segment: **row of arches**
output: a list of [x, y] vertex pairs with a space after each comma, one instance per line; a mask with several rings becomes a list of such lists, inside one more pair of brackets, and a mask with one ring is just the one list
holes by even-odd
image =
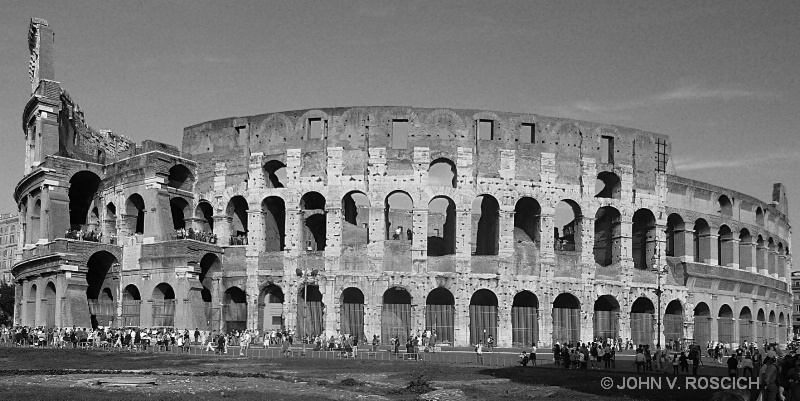
[[708, 222], [701, 218], [693, 222], [686, 222], [677, 212], [668, 216], [666, 232], [667, 236], [666, 256], [692, 256], [695, 262], [728, 266], [738, 265], [739, 269], [750, 269], [754, 268], [759, 271], [766, 271], [770, 274], [784, 275], [786, 267], [786, 259], [790, 256], [788, 247], [781, 241], [775, 241], [771, 236], [766, 239], [760, 234], [754, 235], [746, 228], [741, 228], [738, 233], [734, 233], [728, 225], [723, 224], [714, 232]]
[[[700, 302], [695, 307], [693, 312], [695, 341], [700, 344], [704, 344], [710, 341], [718, 341], [724, 343], [731, 343], [756, 342], [757, 344], [783, 342], [787, 340], [787, 317], [782, 311], [776, 315], [774, 310], [770, 311], [768, 318], [763, 308], [759, 308], [755, 318], [750, 307], [744, 306], [735, 314], [732, 308], [727, 304], [722, 304], [714, 317], [709, 306], [704, 302]], [[712, 336], [713, 329], [716, 329], [716, 337]]]

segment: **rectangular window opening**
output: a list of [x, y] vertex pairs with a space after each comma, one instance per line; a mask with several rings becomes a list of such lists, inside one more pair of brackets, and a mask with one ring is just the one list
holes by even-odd
[[308, 118], [308, 135], [307, 139], [322, 139], [324, 127], [323, 122], [321, 118]]
[[530, 123], [522, 123], [521, 128], [520, 138], [520, 142], [525, 143], [535, 143], [535, 125]]
[[656, 144], [656, 172], [666, 173], [667, 162], [666, 147], [666, 141], [662, 139], [657, 139]]
[[601, 136], [600, 163], [614, 163], [614, 138], [607, 136]]
[[408, 119], [396, 119], [392, 121], [392, 149], [407, 149], [408, 145]]
[[478, 140], [494, 140], [493, 124], [493, 120], [486, 120], [482, 119], [478, 121]]

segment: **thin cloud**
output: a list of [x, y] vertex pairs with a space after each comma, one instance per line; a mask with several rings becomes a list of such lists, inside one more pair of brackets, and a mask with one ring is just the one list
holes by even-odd
[[783, 153], [767, 154], [735, 159], [725, 159], [721, 160], [717, 159], [708, 160], [704, 159], [681, 159], [673, 160], [676, 170], [685, 171], [690, 171], [729, 168], [744, 167], [756, 165], [770, 164], [774, 165], [783, 163], [789, 161], [796, 161], [800, 160], [800, 152], [785, 152]]
[[780, 98], [777, 94], [734, 88], [710, 88], [699, 85], [684, 85], [669, 91], [627, 101], [608, 101], [604, 102], [586, 101], [578, 101], [566, 106], [558, 107], [569, 115], [594, 116], [620, 120], [629, 120], [630, 116], [624, 112], [650, 107], [680, 102], [717, 100], [726, 101], [745, 98], [753, 98], [761, 100], [768, 100]]

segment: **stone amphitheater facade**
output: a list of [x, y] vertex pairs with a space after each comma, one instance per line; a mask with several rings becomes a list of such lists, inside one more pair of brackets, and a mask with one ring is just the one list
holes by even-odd
[[667, 136], [625, 127], [537, 115], [488, 111], [371, 106], [300, 110], [214, 120], [185, 128], [181, 149], [149, 140], [137, 145], [125, 137], [86, 126], [83, 111], [55, 79], [52, 30], [45, 20], [32, 19], [29, 32], [32, 95], [24, 110], [22, 127], [27, 140], [25, 174], [13, 192], [20, 215], [19, 258], [12, 269], [16, 286], [16, 324], [43, 326], [171, 326], [193, 330], [288, 329], [303, 334], [356, 334], [369, 339], [378, 334], [383, 342], [428, 328], [436, 331], [439, 342], [462, 347], [493, 336], [497, 345], [549, 344], [612, 337], [648, 343], [671, 341], [786, 341], [791, 319], [791, 234], [784, 186], [776, 183], [769, 203], [731, 190], [667, 173], [672, 148]]

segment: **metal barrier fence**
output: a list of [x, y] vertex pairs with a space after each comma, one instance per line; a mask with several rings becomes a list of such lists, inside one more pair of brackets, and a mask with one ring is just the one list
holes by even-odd
[[[385, 361], [416, 361], [437, 363], [478, 365], [490, 367], [496, 367], [517, 366], [519, 360], [516, 354], [506, 353], [502, 354], [484, 353], [482, 359], [482, 363], [478, 363], [477, 355], [473, 352], [461, 351], [427, 352], [413, 353], [401, 352], [397, 354], [385, 349], [374, 351], [370, 349], [360, 349], [352, 356], [347, 356], [347, 352], [339, 351], [317, 351], [307, 350], [305, 356], [302, 355], [302, 348], [294, 347], [290, 349], [291, 357], [277, 345], [271, 348], [250, 347], [244, 351], [244, 355], [240, 355], [240, 346], [229, 346], [226, 353], [219, 354], [215, 346], [213, 351], [209, 351], [206, 346], [194, 345], [187, 347], [149, 345], [145, 348], [113, 347], [109, 345], [101, 346], [90, 345], [73, 347], [72, 343], [66, 343], [64, 349], [73, 349], [112, 353], [132, 353], [167, 354], [197, 356], [216, 356], [226, 358], [304, 358], [327, 359], [351, 359]], [[0, 342], [0, 347], [20, 347], [29, 348], [35, 346], [27, 345], [18, 345], [13, 342]], [[60, 349], [51, 345], [35, 347], [41, 349]], [[546, 363], [553, 362], [548, 359], [538, 361]]]

